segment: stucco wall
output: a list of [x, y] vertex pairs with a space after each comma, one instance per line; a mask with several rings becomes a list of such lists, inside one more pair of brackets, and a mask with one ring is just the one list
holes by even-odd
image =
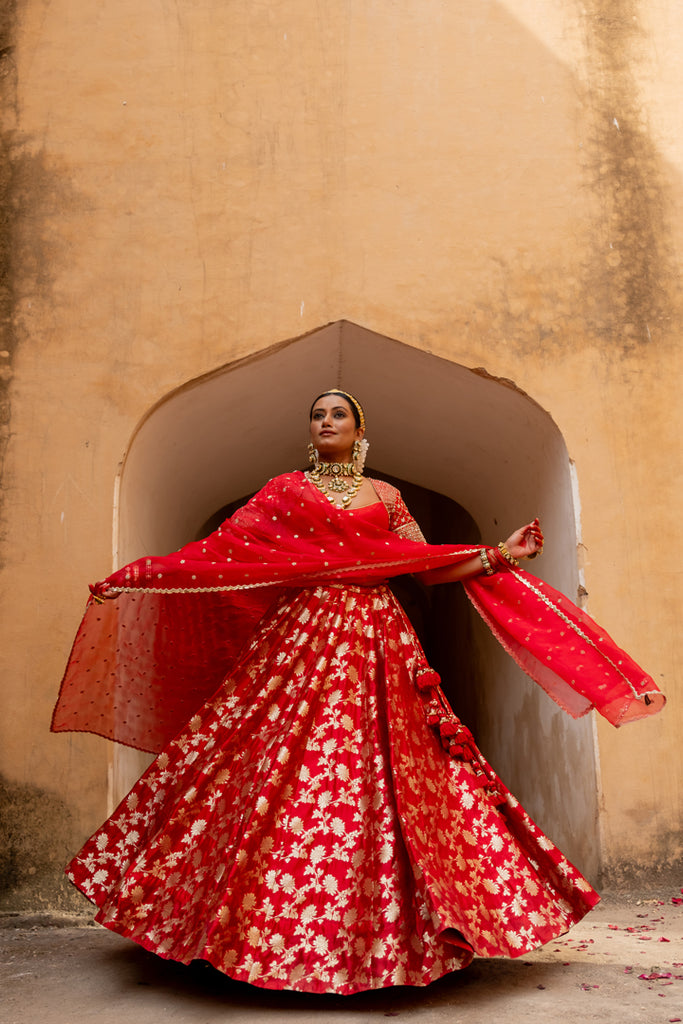
[[[27, 0], [6, 9], [4, 138], [12, 162], [3, 177], [6, 275], [4, 300], [2, 534], [0, 771], [7, 786], [7, 882], [14, 902], [57, 901], [57, 866], [104, 814], [110, 754], [102, 740], [48, 735], [50, 709], [89, 582], [111, 568], [114, 482], [128, 442], [141, 418], [169, 391], [205, 372], [336, 320], [346, 319], [447, 360], [513, 381], [554, 418], [573, 461], [581, 502], [581, 558], [590, 612], [666, 687], [670, 706], [656, 719], [616, 733], [598, 722], [601, 857], [607, 877], [670, 866], [681, 857], [681, 680], [675, 641], [683, 604], [676, 558], [679, 543], [681, 406], [677, 387], [683, 359], [678, 341], [682, 145], [677, 132], [683, 16], [673, 3], [513, 0], [465, 5], [426, 0], [403, 3], [245, 3]], [[419, 382], [407, 380], [417, 415], [434, 416]]]

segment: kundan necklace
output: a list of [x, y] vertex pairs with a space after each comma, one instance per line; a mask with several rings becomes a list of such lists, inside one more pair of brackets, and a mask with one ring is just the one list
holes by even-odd
[[[354, 462], [348, 463], [340, 463], [336, 462], [328, 463], [316, 461], [313, 467], [306, 473], [309, 479], [331, 503], [347, 509], [361, 487], [363, 480], [363, 475], [356, 467]], [[339, 504], [335, 499], [335, 495], [343, 495]]]

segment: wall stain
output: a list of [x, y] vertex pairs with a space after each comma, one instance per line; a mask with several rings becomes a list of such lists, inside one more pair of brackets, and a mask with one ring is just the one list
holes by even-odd
[[654, 327], [666, 327], [677, 304], [678, 281], [667, 222], [669, 208], [664, 161], [651, 137], [634, 70], [648, 59], [646, 38], [638, 20], [639, 0], [585, 0], [583, 7], [589, 72], [586, 100], [589, 107], [590, 129], [587, 174], [602, 211], [585, 285], [588, 320], [600, 340], [629, 349], [652, 342]]
[[[14, 306], [12, 263], [12, 228], [13, 220], [11, 147], [17, 116], [17, 77], [13, 53], [16, 19], [16, 0], [1, 0], [0, 5], [0, 264], [0, 485], [3, 479], [4, 464], [10, 429], [10, 414], [9, 383], [12, 373], [12, 359], [14, 352], [13, 314]], [[5, 529], [2, 513], [3, 498], [0, 486], [0, 538], [4, 539]]]
[[674, 192], [681, 186], [678, 171], [659, 150], [648, 119], [647, 102], [640, 89], [639, 74], [650, 72], [655, 46], [638, 20], [642, 0], [586, 0], [576, 7], [583, 37], [583, 62], [566, 84], [575, 97], [572, 109], [575, 151], [565, 169], [570, 187], [577, 172], [576, 191], [567, 191], [563, 199], [575, 220], [561, 240], [552, 238], [548, 249], [512, 245], [488, 254], [488, 265], [469, 294], [449, 296], [448, 307], [417, 332], [422, 346], [447, 355], [457, 333], [465, 350], [474, 346], [487, 353], [498, 350], [506, 360], [513, 351], [551, 361], [566, 352], [589, 346], [602, 349], [611, 368], [621, 365], [612, 358], [615, 350], [627, 355], [642, 347], [678, 345], [673, 331], [683, 308], [683, 289], [678, 272], [673, 234]]
[[77, 831], [71, 810], [56, 794], [28, 785], [18, 785], [0, 775], [0, 912], [10, 912], [30, 908], [34, 910], [83, 910], [83, 899], [66, 880], [63, 873], [65, 865], [74, 852], [74, 835]]
[[609, 858], [604, 861], [599, 880], [600, 887], [606, 890], [636, 890], [640, 888], [649, 888], [656, 890], [673, 889], [677, 894], [681, 884], [681, 872], [683, 865], [683, 843], [680, 829], [672, 829], [656, 835], [656, 844], [646, 860], [632, 857], [626, 858]]
[[[0, 542], [6, 541], [6, 526], [3, 511], [4, 493], [8, 486], [4, 471], [8, 444], [11, 437], [11, 393], [16, 356], [21, 344], [29, 338], [33, 348], [40, 349], [52, 344], [59, 345], [61, 340], [52, 317], [59, 304], [53, 293], [56, 270], [69, 262], [68, 243], [59, 228], [59, 218], [67, 221], [72, 212], [88, 211], [91, 206], [70, 182], [71, 170], [46, 154], [35, 141], [17, 129], [17, 92], [13, 48], [8, 42], [13, 30], [14, 2], [3, 5], [0, 1]], [[41, 310], [40, 329], [35, 331], [32, 308]], [[0, 550], [0, 569], [5, 560]]]

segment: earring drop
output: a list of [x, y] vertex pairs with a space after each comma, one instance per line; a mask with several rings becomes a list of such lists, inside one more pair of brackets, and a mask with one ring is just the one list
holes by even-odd
[[355, 439], [353, 447], [353, 458], [355, 465], [356, 472], [362, 474], [364, 469], [369, 443], [364, 437], [362, 440]]

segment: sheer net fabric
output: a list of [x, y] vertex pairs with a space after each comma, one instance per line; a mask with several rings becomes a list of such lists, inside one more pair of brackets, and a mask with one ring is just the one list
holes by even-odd
[[[429, 545], [415, 537], [416, 526], [395, 488], [378, 481], [376, 485], [390, 517], [388, 524], [359, 511], [336, 510], [301, 473], [291, 473], [274, 479], [210, 537], [162, 558], [140, 558], [93, 588], [95, 593], [105, 585], [119, 589], [119, 596], [100, 605], [90, 600], [73, 646], [52, 720], [52, 730], [90, 731], [145, 750], [159, 751], [214, 691], [229, 672], [243, 646], [275, 597], [289, 589], [325, 583], [377, 584], [392, 576], [455, 564], [475, 556], [482, 546]], [[560, 593], [520, 568], [490, 577], [480, 576], [465, 582], [468, 595], [506, 650], [563, 708], [576, 717], [594, 707], [615, 725], [657, 712], [665, 700], [651, 678], [598, 625]]]

